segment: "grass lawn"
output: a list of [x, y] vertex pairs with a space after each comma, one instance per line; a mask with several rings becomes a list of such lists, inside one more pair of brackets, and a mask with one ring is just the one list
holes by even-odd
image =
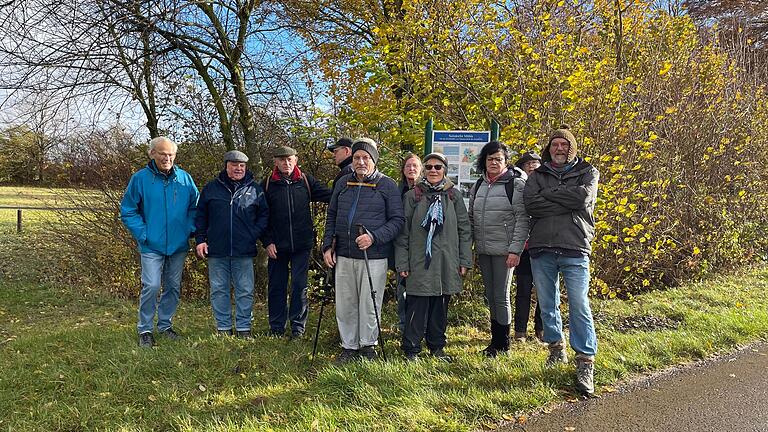
[[[156, 349], [138, 349], [135, 331], [136, 303], [82, 287], [62, 285], [60, 258], [46, 250], [45, 244], [58, 241], [40, 224], [21, 235], [0, 231], [0, 430], [172, 430], [465, 431], [494, 428], [501, 423], [518, 421], [532, 411], [552, 403], [576, 398], [573, 388], [574, 365], [543, 369], [546, 350], [533, 341], [514, 345], [509, 355], [489, 360], [477, 353], [488, 343], [487, 312], [477, 289], [453, 298], [449, 316], [448, 352], [457, 359], [449, 364], [428, 357], [406, 364], [398, 348], [394, 302], [386, 304], [383, 318], [389, 361], [357, 362], [339, 368], [332, 363], [339, 350], [332, 304], [326, 308], [316, 362], [311, 361], [312, 342], [318, 315], [318, 305], [311, 304], [307, 338], [295, 341], [267, 336], [266, 304], [256, 302], [254, 330], [262, 333], [249, 341], [213, 336], [213, 324], [208, 303], [183, 299], [174, 325], [185, 337], [177, 342], [160, 339]], [[611, 391], [616, 381], [641, 373], [695, 360], [768, 336], [768, 268], [754, 268], [733, 276], [721, 276], [675, 289], [638, 296], [631, 301], [593, 300], [599, 344], [596, 371], [597, 393]]]
[[[571, 379], [573, 366], [544, 370], [545, 351], [533, 342], [513, 346], [510, 355], [489, 361], [478, 354], [488, 336], [485, 330], [461, 323], [463, 313], [475, 313], [471, 302], [461, 300], [452, 313], [448, 352], [457, 358], [451, 365], [427, 357], [414, 364], [404, 363], [389, 330], [388, 361], [355, 363], [339, 368], [331, 364], [337, 349], [332, 307], [327, 309], [320, 341], [320, 357], [311, 364], [312, 339], [291, 341], [260, 335], [251, 341], [214, 337], [208, 305], [183, 301], [175, 325], [186, 336], [179, 343], [161, 339], [155, 349], [143, 350], [136, 347], [134, 302], [50, 285], [3, 279], [0, 285], [0, 428], [11, 430], [64, 430], [87, 429], [138, 430], [471, 430], [513, 420], [549, 403], [574, 398]], [[630, 303], [616, 300], [594, 302], [600, 348], [596, 366], [598, 393], [627, 375], [694, 360], [768, 335], [768, 271], [759, 269], [734, 277], [721, 277], [677, 289], [640, 296]], [[256, 311], [257, 330], [267, 330], [264, 304], [259, 304]], [[389, 303], [385, 323], [394, 323], [394, 305]], [[314, 332], [317, 309], [313, 308], [308, 331]]]

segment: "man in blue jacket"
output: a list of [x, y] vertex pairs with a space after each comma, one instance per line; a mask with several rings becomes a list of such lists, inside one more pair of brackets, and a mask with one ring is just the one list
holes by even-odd
[[139, 347], [149, 347], [154, 346], [153, 327], [154, 316], [157, 311], [157, 327], [160, 334], [174, 340], [180, 338], [171, 325], [179, 302], [181, 277], [185, 259], [189, 248], [189, 238], [194, 229], [193, 224], [198, 196], [198, 191], [190, 175], [174, 164], [178, 146], [167, 137], [156, 137], [150, 141], [148, 152], [151, 159], [145, 168], [141, 169], [131, 177], [121, 203], [121, 220], [137, 242], [141, 258], [141, 277], [142, 287], [139, 302], [138, 321]]
[[[218, 333], [222, 335], [236, 335], [241, 338], [250, 338], [254, 295], [254, 276], [253, 257], [257, 255], [257, 243], [267, 226], [269, 214], [267, 204], [262, 187], [255, 181], [252, 172], [247, 169], [248, 157], [240, 151], [232, 150], [224, 154], [225, 167], [214, 180], [205, 185], [200, 196], [195, 221], [196, 231], [195, 235], [197, 256], [208, 260], [211, 305]], [[233, 326], [230, 284], [234, 286], [235, 318]]]
[[[307, 279], [310, 254], [315, 244], [314, 222], [310, 202], [329, 202], [331, 191], [309, 174], [301, 172], [298, 166], [298, 158], [295, 150], [289, 147], [280, 147], [273, 152], [274, 168], [270, 177], [264, 180], [264, 187], [269, 207], [269, 227], [264, 233], [262, 240], [269, 257], [268, 264], [269, 283], [268, 290], [268, 308], [270, 333], [275, 336], [281, 336], [285, 333], [286, 321], [290, 320], [291, 338], [300, 338], [304, 333], [308, 315], [307, 300]], [[287, 307], [287, 289], [290, 275], [291, 282], [290, 307]]]
[[[337, 359], [337, 363], [345, 363], [361, 356], [367, 359], [377, 358], [374, 347], [377, 343], [379, 335], [375, 316], [380, 314], [387, 274], [388, 258], [392, 254], [393, 243], [405, 222], [403, 207], [398, 186], [395, 181], [375, 169], [379, 156], [375, 141], [367, 138], [358, 138], [352, 146], [352, 163], [354, 172], [341, 177], [335, 186], [328, 210], [323, 244], [324, 260], [329, 267], [335, 267], [335, 296], [337, 321], [343, 350]], [[367, 252], [373, 289], [376, 293], [376, 314], [374, 309], [363, 250]]]

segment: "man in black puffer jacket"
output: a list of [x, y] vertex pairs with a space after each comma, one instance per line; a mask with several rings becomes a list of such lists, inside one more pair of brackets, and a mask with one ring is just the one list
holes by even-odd
[[[268, 210], [263, 191], [246, 166], [248, 158], [244, 153], [232, 150], [225, 154], [225, 169], [205, 186], [200, 196], [195, 222], [196, 253], [201, 258], [207, 258], [211, 291], [211, 305], [219, 334], [231, 335], [235, 330], [238, 337], [249, 338], [252, 319], [254, 283], [253, 257], [257, 255], [257, 243], [267, 226]], [[230, 282], [234, 285], [236, 312], [234, 330], [232, 319]]]
[[[307, 301], [307, 279], [310, 254], [315, 244], [314, 222], [310, 202], [329, 202], [332, 191], [308, 174], [302, 173], [297, 164], [298, 158], [295, 150], [289, 147], [280, 147], [273, 152], [274, 168], [271, 176], [263, 182], [270, 213], [269, 226], [262, 239], [269, 257], [268, 266], [269, 279], [268, 296], [268, 309], [271, 335], [280, 336], [284, 334], [287, 320], [290, 320], [292, 338], [301, 337], [304, 333], [308, 314]], [[290, 270], [291, 285], [290, 307], [287, 307], [287, 290]]]
[[335, 288], [336, 313], [343, 351], [336, 361], [343, 363], [354, 359], [361, 355], [365, 358], [372, 359], [376, 357], [374, 349], [379, 337], [363, 251], [367, 252], [373, 288], [376, 292], [376, 314], [380, 314], [386, 280], [388, 257], [392, 254], [393, 243], [405, 221], [400, 192], [395, 181], [378, 171], [376, 167], [379, 156], [376, 144], [372, 139], [358, 138], [352, 146], [353, 167], [354, 173], [343, 176], [337, 183], [328, 209], [323, 247], [325, 264], [335, 268]]

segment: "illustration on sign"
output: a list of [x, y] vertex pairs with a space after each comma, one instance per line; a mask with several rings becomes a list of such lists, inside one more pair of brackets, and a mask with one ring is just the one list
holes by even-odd
[[479, 177], [479, 174], [476, 169], [477, 158], [482, 148], [490, 139], [490, 131], [433, 131], [433, 151], [443, 153], [446, 157], [448, 164], [446, 175], [460, 190], [468, 203], [469, 192]]

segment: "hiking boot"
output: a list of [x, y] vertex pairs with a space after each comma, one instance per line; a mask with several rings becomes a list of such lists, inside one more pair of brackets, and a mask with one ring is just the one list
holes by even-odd
[[576, 388], [579, 393], [586, 396], [591, 396], [594, 392], [594, 361], [590, 358], [577, 355], [576, 362]]
[[168, 329], [160, 331], [159, 334], [164, 337], [171, 340], [178, 340], [182, 337], [176, 332], [175, 332], [173, 328], [168, 328]]
[[274, 330], [271, 329], [268, 334], [269, 337], [278, 338], [283, 337], [285, 333], [284, 331]]
[[155, 342], [153, 336], [151, 332], [147, 332], [140, 334], [138, 338], [138, 346], [142, 348], [151, 348], [153, 347]]
[[412, 353], [405, 353], [405, 358], [406, 362], [414, 362], [418, 360], [419, 359], [418, 354], [419, 353], [415, 353], [411, 352]]
[[442, 347], [431, 352], [431, 355], [437, 359], [447, 363], [451, 363], [453, 360], [453, 358], [443, 351]]
[[232, 336], [233, 334], [232, 328], [227, 330], [218, 330], [216, 331], [216, 335], [222, 337], [228, 336]]
[[336, 357], [335, 364], [339, 365], [343, 365], [352, 361], [356, 360], [359, 356], [358, 350], [349, 349], [343, 348], [341, 353]]
[[375, 346], [365, 346], [360, 348], [359, 353], [362, 358], [369, 360], [375, 360], [379, 357], [375, 349]]
[[549, 355], [545, 363], [545, 367], [550, 368], [555, 366], [559, 364], [563, 364], [567, 363], [567, 355], [565, 351], [564, 347], [562, 343], [558, 343], [556, 344], [550, 344], [549, 351]]
[[527, 333], [525, 332], [519, 332], [515, 331], [513, 341], [519, 343], [526, 342], [527, 338]]
[[304, 332], [300, 331], [294, 331], [291, 333], [290, 340], [299, 340], [303, 338], [304, 336]]
[[252, 339], [252, 335], [250, 330], [238, 330], [236, 333], [237, 338], [244, 339]]

